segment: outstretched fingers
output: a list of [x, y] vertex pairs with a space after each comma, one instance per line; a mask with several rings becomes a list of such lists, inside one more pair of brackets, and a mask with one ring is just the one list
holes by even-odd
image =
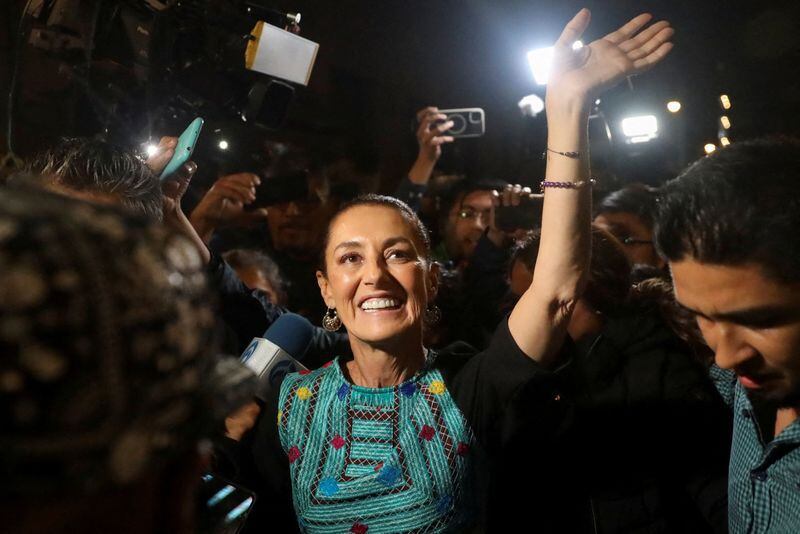
[[652, 15], [648, 13], [643, 13], [634, 18], [617, 30], [605, 36], [604, 39], [615, 44], [619, 44], [629, 39], [634, 35], [646, 24], [652, 19]]
[[639, 47], [627, 53], [628, 57], [632, 62], [645, 57], [657, 50], [662, 45], [670, 41], [674, 34], [674, 29], [670, 27], [665, 27], [650, 39]]
[[571, 47], [583, 34], [590, 22], [591, 18], [591, 12], [586, 8], [582, 8], [567, 24], [555, 44], [555, 47]]
[[662, 20], [650, 26], [633, 37], [619, 44], [619, 47], [622, 51], [627, 52], [638, 48], [646, 43], [661, 31], [670, 26], [669, 22]]
[[633, 62], [633, 66], [635, 70], [634, 74], [638, 74], [647, 70], [658, 63], [666, 57], [673, 47], [673, 43], [669, 42], [664, 42], [655, 50], [644, 57]]

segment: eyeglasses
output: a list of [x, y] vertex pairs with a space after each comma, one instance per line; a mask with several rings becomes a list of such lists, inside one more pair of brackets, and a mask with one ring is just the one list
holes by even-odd
[[481, 219], [488, 223], [491, 217], [492, 209], [481, 210], [477, 210], [471, 207], [463, 207], [457, 212], [457, 216], [461, 219], [476, 220], [480, 218]]

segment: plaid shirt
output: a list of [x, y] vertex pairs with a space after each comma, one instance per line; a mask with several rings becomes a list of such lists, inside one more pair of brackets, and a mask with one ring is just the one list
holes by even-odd
[[800, 420], [794, 421], [770, 442], [765, 443], [746, 392], [737, 379], [735, 373], [712, 366], [711, 374], [717, 388], [727, 403], [734, 411], [734, 426], [729, 473], [729, 531], [734, 534], [743, 533], [800, 533]]

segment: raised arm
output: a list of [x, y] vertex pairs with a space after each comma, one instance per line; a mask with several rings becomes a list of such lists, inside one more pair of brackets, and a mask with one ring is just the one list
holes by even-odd
[[552, 70], [547, 90], [546, 107], [548, 129], [547, 162], [540, 248], [533, 280], [530, 287], [518, 302], [509, 318], [509, 329], [517, 345], [531, 358], [546, 365], [551, 363], [563, 343], [571, 313], [584, 288], [590, 259], [591, 191], [587, 132], [588, 114], [591, 104], [598, 95], [624, 78], [647, 70], [666, 56], [672, 47], [670, 41], [673, 31], [665, 20], [640, 31], [653, 18], [648, 14], [639, 15], [617, 30], [577, 50], [573, 50], [572, 44], [580, 38], [590, 22], [590, 12], [584, 8], [567, 25], [555, 45]]

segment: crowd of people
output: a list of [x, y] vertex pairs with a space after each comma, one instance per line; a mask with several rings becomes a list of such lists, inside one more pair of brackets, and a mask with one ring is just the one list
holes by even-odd
[[[589, 25], [590, 13], [583, 9], [567, 24], [555, 47], [547, 97], [547, 164], [540, 191], [494, 179], [441, 175], [435, 170], [453, 124], [433, 106], [418, 112], [419, 156], [391, 196], [342, 186], [324, 164], [297, 148], [275, 156], [266, 170], [219, 177], [187, 215], [182, 200], [198, 167], [190, 162], [163, 183], [157, 178], [176, 150], [177, 138], [165, 136], [150, 158], [99, 139], [68, 139], [36, 156], [0, 190], [0, 444], [0, 523], [7, 532], [201, 532], [193, 495], [204, 473], [211, 473], [255, 495], [243, 532], [697, 532], [796, 532], [800, 530], [800, 254], [794, 233], [800, 226], [800, 140], [771, 138], [736, 143], [698, 161], [659, 189], [635, 183], [593, 201], [587, 127], [590, 106], [603, 91], [658, 64], [671, 51], [673, 28], [644, 14], [581, 49], [571, 47]], [[230, 369], [247, 345], [290, 310], [316, 325], [307, 353], [295, 355], [308, 370], [287, 374], [266, 400], [221, 394], [220, 369]]]

